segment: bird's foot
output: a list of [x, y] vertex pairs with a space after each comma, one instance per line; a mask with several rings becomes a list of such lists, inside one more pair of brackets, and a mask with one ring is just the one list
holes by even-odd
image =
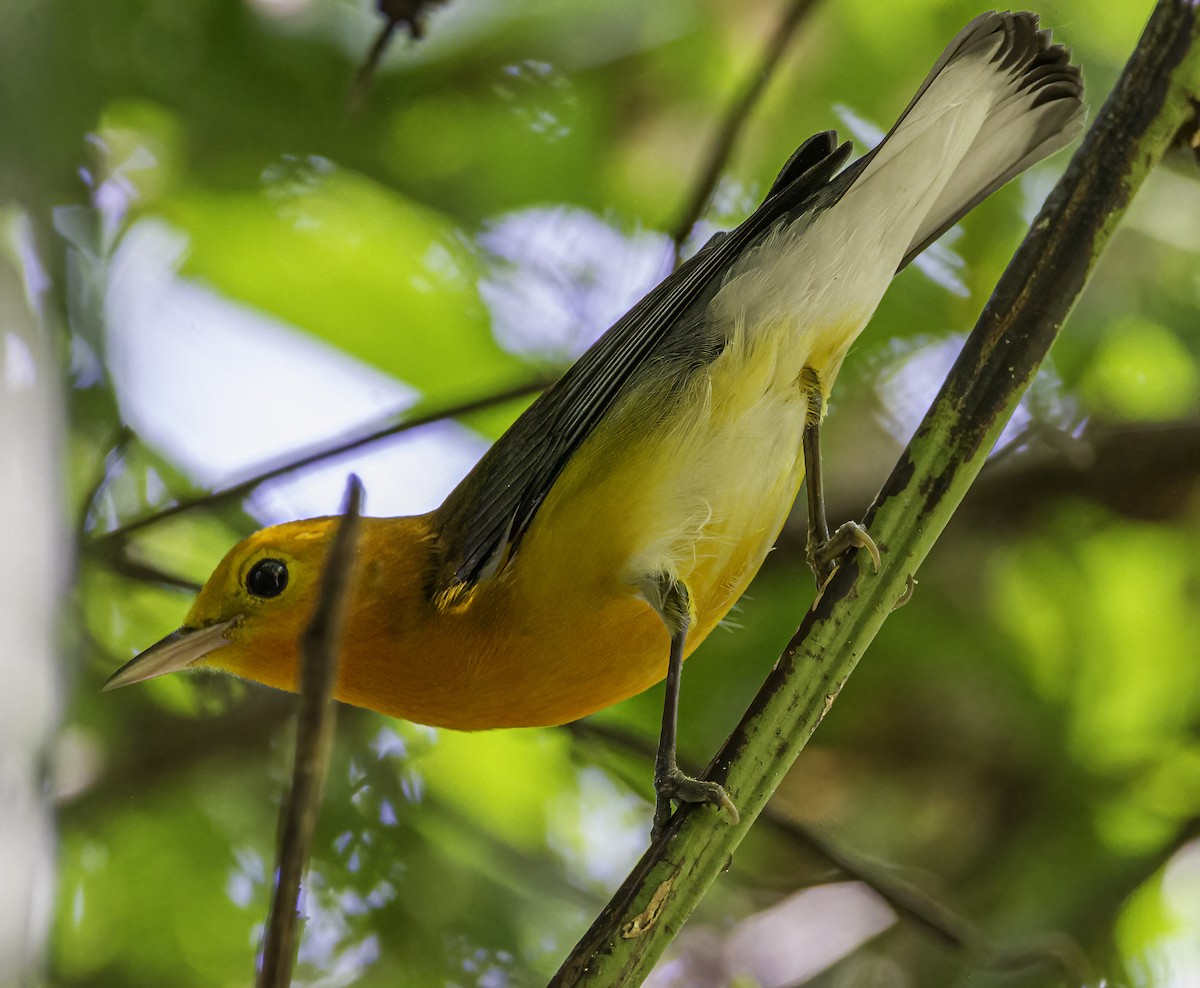
[[690, 777], [674, 766], [656, 774], [655, 782], [656, 804], [651, 835], [652, 841], [657, 840], [672, 816], [672, 800], [681, 803], [708, 803], [717, 807], [726, 817], [731, 824], [736, 824], [740, 818], [736, 807], [724, 788], [719, 784]]
[[852, 549], [859, 548], [866, 550], [870, 556], [874, 572], [878, 572], [881, 565], [880, 551], [865, 527], [853, 520], [843, 524], [823, 543], [810, 542], [807, 548], [807, 559], [816, 577], [819, 588], [823, 587], [833, 572], [840, 557]]

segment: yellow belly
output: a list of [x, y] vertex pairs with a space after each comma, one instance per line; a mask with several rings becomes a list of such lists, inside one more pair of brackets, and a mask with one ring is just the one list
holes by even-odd
[[426, 724], [463, 729], [550, 725], [574, 720], [647, 689], [666, 676], [669, 632], [641, 594], [648, 577], [661, 573], [686, 584], [694, 611], [685, 653], [697, 647], [747, 588], [777, 537], [803, 479], [801, 441], [809, 402], [798, 381], [808, 352], [797, 353], [790, 334], [760, 330], [749, 345], [737, 339], [668, 404], [650, 389], [614, 407], [561, 474], [512, 560], [496, 574], [435, 613], [398, 616], [393, 626], [381, 628], [378, 646], [367, 639], [352, 646], [367, 653], [388, 641], [401, 643], [386, 665], [342, 679], [338, 697]]
[[[783, 359], [778, 346], [762, 345], [754, 349], [729, 348], [694, 383], [666, 420], [653, 420], [653, 397], [616, 408], [558, 479], [509, 568], [491, 586], [481, 587], [469, 608], [481, 628], [508, 627], [496, 640], [480, 632], [480, 658], [461, 688], [475, 695], [471, 708], [479, 726], [561, 723], [591, 713], [651, 687], [665, 676], [670, 639], [661, 619], [641, 597], [640, 585], [652, 574], [665, 574], [687, 585], [695, 615], [686, 646], [690, 655], [748, 587], [778, 535], [803, 479], [801, 443], [808, 400], [796, 382], [801, 367]], [[518, 632], [509, 629], [505, 614], [525, 615]]]

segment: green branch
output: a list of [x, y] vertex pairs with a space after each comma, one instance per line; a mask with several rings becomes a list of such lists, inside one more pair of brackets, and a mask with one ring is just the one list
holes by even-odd
[[814, 731], [969, 488], [1083, 288], [1115, 226], [1146, 175], [1185, 128], [1195, 128], [1195, 99], [1200, 90], [1200, 21], [1195, 0], [1160, 0], [1120, 80], [1000, 281], [935, 402], [868, 513], [870, 532], [885, 553], [883, 569], [876, 575], [857, 558], [841, 566], [818, 598], [737, 728], [715, 758], [707, 777], [724, 783], [742, 812], [741, 823], [730, 826], [709, 807], [690, 807], [677, 812], [662, 837], [646, 853], [554, 977], [551, 986], [630, 986], [640, 984], [721, 871]]

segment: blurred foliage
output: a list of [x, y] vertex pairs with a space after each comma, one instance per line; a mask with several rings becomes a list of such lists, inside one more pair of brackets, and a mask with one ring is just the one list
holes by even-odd
[[[29, 251], [49, 273], [70, 400], [68, 494], [80, 528], [78, 578], [62, 656], [69, 679], [57, 772], [60, 842], [57, 918], [45, 983], [59, 985], [246, 985], [266, 907], [276, 804], [287, 761], [288, 703], [267, 691], [214, 677], [173, 677], [103, 697], [96, 690], [119, 663], [179, 624], [188, 597], [125, 576], [120, 554], [199, 581], [233, 541], [273, 514], [258, 500], [179, 516], [121, 545], [98, 535], [203, 486], [166, 441], [135, 441], [100, 472], [145, 374], [206, 390], [200, 431], [245, 408], [228, 433], [270, 433], [290, 383], [269, 362], [238, 374], [207, 349], [199, 314], [191, 345], [212, 363], [122, 371], [181, 324], [157, 318], [152, 284], [138, 282], [138, 234], [164, 230], [184, 245], [170, 280], [274, 321], [289, 339], [316, 339], [431, 401], [465, 400], [523, 379], [562, 357], [561, 337], [530, 349], [494, 332], [494, 278], [514, 269], [526, 288], [514, 311], [600, 331], [585, 293], [600, 291], [613, 318], [632, 298], [595, 233], [553, 248], [536, 241], [538, 215], [592, 217], [649, 270], [682, 203], [720, 113], [752, 69], [779, 3], [454, 1], [431, 16], [425, 40], [395, 39], [359, 113], [347, 112], [348, 87], [379, 26], [368, 3], [348, 0], [7, 0], [0, 37], [0, 190], [33, 221]], [[818, 826], [967, 915], [1002, 946], [1058, 930], [1078, 941], [1110, 984], [1170, 986], [1200, 983], [1200, 737], [1200, 487], [1200, 318], [1200, 182], [1183, 156], [1149, 180], [1014, 426], [1015, 451], [989, 469], [922, 571], [914, 601], [891, 621], [772, 804], [775, 815]], [[345, 710], [317, 842], [299, 974], [309, 985], [532, 985], [544, 982], [643, 848], [650, 817], [650, 760], [611, 741], [613, 731], [653, 741], [662, 700], [657, 689], [592, 719], [603, 731], [440, 732]], [[844, 876], [786, 828], [763, 822], [676, 945], [655, 984], [973, 985], [1058, 983], [1051, 969], [998, 974], [913, 922], [863, 895], [854, 909], [823, 913], [811, 887]], [[881, 483], [1063, 160], [1056, 158], [972, 212], [939, 267], [904, 271], [845, 367], [827, 430], [829, 492], [840, 516], [860, 512]], [[739, 220], [802, 138], [828, 126], [889, 125], [948, 39], [979, 9], [964, 2], [842, 0], [818, 4], [743, 132], [707, 219], [718, 226]], [[799, 517], [732, 618], [688, 666], [681, 718], [684, 751], [701, 764], [740, 715], [812, 596]], [[1149, 0], [1039, 2], [1036, 7], [1083, 64], [1091, 105], [1098, 106], [1142, 28]], [[537, 248], [505, 254], [495, 235], [520, 218]], [[519, 411], [510, 403], [469, 423], [490, 439]], [[766, 916], [787, 917], [787, 935], [755, 933]], [[1106, 449], [1120, 466], [1092, 483]], [[561, 253], [580, 258], [555, 278]], [[150, 313], [129, 329], [133, 303]]]

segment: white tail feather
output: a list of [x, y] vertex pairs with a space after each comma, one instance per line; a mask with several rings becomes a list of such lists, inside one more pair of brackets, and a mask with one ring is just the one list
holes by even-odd
[[1049, 44], [1049, 32], [1038, 30], [1036, 15], [991, 12], [976, 18], [948, 45], [914, 99], [884, 141], [863, 161], [865, 166], [845, 199], [860, 199], [857, 208], [875, 207], [885, 215], [896, 215], [898, 205], [916, 206], [916, 224], [898, 266], [902, 267], [971, 208], [1017, 174], [1072, 141], [1082, 126], [1085, 115], [1078, 69], [1068, 63], [1068, 51]]

